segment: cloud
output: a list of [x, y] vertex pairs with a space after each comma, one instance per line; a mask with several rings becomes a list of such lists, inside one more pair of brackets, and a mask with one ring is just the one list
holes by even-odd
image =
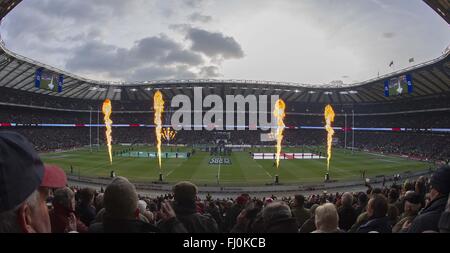
[[214, 78], [222, 76], [219, 72], [219, 68], [216, 66], [204, 66], [206, 67], [202, 67], [199, 74], [202, 78]]
[[194, 12], [194, 13], [188, 16], [188, 20], [192, 22], [208, 23], [212, 21], [212, 17], [207, 15], [204, 15], [198, 12]]
[[233, 37], [227, 36], [219, 32], [211, 32], [198, 28], [194, 28], [190, 27], [187, 31], [185, 38], [192, 42], [191, 49], [194, 51], [200, 52], [210, 57], [222, 59], [234, 59], [243, 58], [244, 54], [243, 50], [240, 45]]
[[206, 1], [207, 0], [185, 0], [184, 3], [186, 5], [189, 7], [194, 8], [199, 8], [203, 6]]
[[129, 79], [138, 81], [147, 80], [175, 79], [190, 79], [197, 78], [197, 76], [194, 72], [190, 71], [188, 66], [179, 66], [174, 67], [162, 66], [151, 66], [143, 68], [138, 69], [131, 72]]
[[[179, 79], [188, 78], [196, 78], [197, 76], [195, 69], [201, 69], [205, 61], [200, 54], [184, 48], [182, 44], [175, 41], [164, 34], [143, 38], [135, 42], [131, 48], [124, 48], [104, 43], [99, 40], [92, 40], [77, 47], [73, 50], [73, 55], [66, 61], [66, 68], [72, 71], [77, 72], [93, 73], [97, 72], [104, 73], [108, 76], [130, 80], [151, 80], [165, 78], [175, 78]], [[210, 72], [211, 75], [215, 72]]]
[[391, 32], [384, 32], [382, 35], [383, 38], [390, 39], [394, 37], [395, 37], [395, 33]]

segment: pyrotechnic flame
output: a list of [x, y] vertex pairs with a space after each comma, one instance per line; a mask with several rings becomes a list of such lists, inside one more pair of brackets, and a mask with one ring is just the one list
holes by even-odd
[[329, 171], [329, 167], [332, 154], [332, 149], [331, 151], [332, 145], [332, 139], [334, 134], [334, 130], [332, 127], [332, 122], [334, 122], [335, 114], [333, 109], [331, 105], [327, 105], [325, 108], [324, 117], [325, 117], [326, 125], [325, 127], [327, 132], [327, 171]]
[[156, 91], [154, 95], [154, 105], [153, 105], [155, 113], [154, 116], [155, 131], [157, 143], [157, 148], [159, 163], [159, 167], [161, 170], [161, 147], [162, 127], [162, 114], [164, 110], [164, 101], [162, 93], [160, 91]]
[[106, 127], [106, 131], [105, 133], [107, 141], [107, 145], [109, 154], [110, 162], [112, 164], [112, 124], [113, 123], [111, 119], [110, 118], [112, 111], [111, 101], [108, 99], [106, 99], [103, 104], [102, 109], [102, 111], [104, 115], [104, 122]]
[[175, 131], [170, 128], [163, 128], [162, 131], [162, 136], [164, 140], [169, 141], [173, 140], [175, 138], [176, 132], [177, 131]]
[[283, 133], [285, 125], [284, 126], [285, 110], [285, 103], [282, 99], [278, 99], [276, 102], [273, 113], [275, 117], [277, 120], [277, 126], [275, 134], [276, 140], [276, 160], [277, 170], [279, 166], [279, 162], [282, 146], [281, 148], [281, 144], [283, 137]]

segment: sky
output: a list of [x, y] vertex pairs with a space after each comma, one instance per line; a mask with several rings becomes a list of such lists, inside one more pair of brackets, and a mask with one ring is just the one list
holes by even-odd
[[[421, 0], [278, 0], [126, 0], [24, 0], [1, 22], [0, 31], [7, 48], [19, 54], [87, 78], [103, 81], [134, 81], [211, 78], [222, 79], [242, 79], [295, 82], [305, 84], [356, 83], [439, 57], [450, 43], [450, 30], [448, 24]], [[389, 67], [391, 60], [395, 65]], [[411, 64], [409, 58], [415, 58]]]

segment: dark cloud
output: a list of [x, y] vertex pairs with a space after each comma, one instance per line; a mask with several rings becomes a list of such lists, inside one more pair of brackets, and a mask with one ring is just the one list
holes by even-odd
[[203, 6], [203, 4], [207, 1], [205, 0], [185, 0], [184, 3], [186, 5], [189, 7], [194, 8], [198, 8], [202, 6]]
[[219, 68], [216, 66], [204, 66], [206, 67], [202, 67], [199, 74], [202, 78], [213, 78], [220, 77], [221, 75], [219, 72]]
[[198, 12], [196, 12], [188, 16], [188, 20], [192, 22], [208, 23], [212, 21], [212, 17], [207, 15], [204, 15]]
[[386, 32], [382, 34], [383, 38], [389, 39], [395, 37], [395, 33], [391, 32]]
[[202, 58], [199, 54], [186, 50], [178, 50], [176, 51], [172, 51], [160, 62], [163, 63], [169, 63], [167, 64], [174, 63], [183, 63], [193, 65], [199, 65], [203, 63], [204, 62]]
[[137, 41], [131, 48], [121, 48], [113, 45], [109, 45], [97, 40], [90, 41], [81, 45], [73, 50], [73, 55], [66, 61], [66, 68], [72, 71], [78, 71], [92, 73], [99, 72], [108, 74], [109, 76], [121, 78], [125, 77], [128, 80], [144, 80], [166, 78], [195, 78], [196, 74], [188, 69], [194, 67], [200, 68], [204, 61], [200, 54], [184, 49], [181, 44], [171, 39], [162, 33], [158, 36], [147, 37]]
[[244, 57], [244, 53], [240, 45], [233, 37], [225, 36], [224, 34], [217, 32], [210, 32], [202, 29], [190, 27], [187, 31], [185, 37], [192, 42], [191, 49], [195, 51], [203, 53], [208, 56], [214, 58], [225, 59], [240, 58]]

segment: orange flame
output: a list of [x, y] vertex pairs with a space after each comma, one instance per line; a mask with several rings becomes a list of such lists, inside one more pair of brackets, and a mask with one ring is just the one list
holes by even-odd
[[102, 111], [104, 115], [104, 122], [106, 127], [106, 131], [105, 133], [107, 141], [107, 145], [109, 154], [110, 162], [112, 164], [112, 124], [113, 123], [111, 119], [110, 118], [112, 111], [111, 101], [108, 99], [106, 99], [103, 104], [102, 109]]
[[282, 99], [278, 99], [276, 102], [274, 109], [273, 114], [277, 120], [277, 126], [275, 134], [276, 140], [277, 141], [276, 146], [276, 161], [277, 169], [279, 166], [279, 162], [280, 158], [281, 150], [282, 149], [281, 144], [283, 137], [283, 133], [285, 125], [284, 126], [285, 110], [285, 103]]
[[163, 128], [162, 131], [162, 135], [163, 139], [169, 142], [174, 139], [176, 135], [176, 131], [175, 131], [170, 128]]
[[155, 131], [157, 142], [157, 148], [159, 163], [159, 167], [161, 170], [161, 147], [162, 127], [162, 114], [164, 111], [164, 101], [162, 93], [160, 91], [156, 91], [154, 95], [154, 105], [153, 105], [155, 113], [154, 116]]
[[334, 130], [331, 125], [332, 122], [334, 122], [335, 114], [335, 113], [331, 105], [327, 105], [325, 108], [324, 116], [325, 118], [326, 124], [325, 128], [327, 132], [327, 171], [329, 171], [329, 167], [332, 154], [332, 149], [331, 151], [332, 145], [332, 139], [334, 134]]

